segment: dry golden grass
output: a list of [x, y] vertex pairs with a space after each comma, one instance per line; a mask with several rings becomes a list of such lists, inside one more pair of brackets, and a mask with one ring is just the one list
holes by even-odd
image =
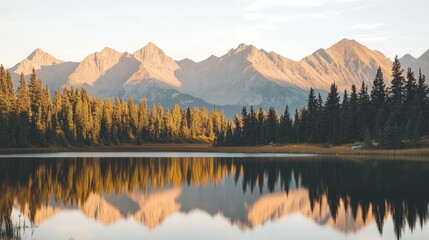
[[330, 146], [303, 144], [270, 145], [238, 147], [230, 146], [214, 147], [210, 144], [206, 143], [187, 144], [159, 144], [149, 143], [141, 145], [134, 145], [130, 144], [124, 145], [100, 146], [69, 147], [27, 148], [0, 148], [0, 153], [23, 153], [46, 152], [141, 152], [225, 152], [230, 152], [235, 153], [239, 152], [250, 153], [305, 153], [329, 155], [370, 156], [374, 156], [378, 155], [383, 156], [387, 155], [392, 156], [414, 156], [429, 157], [429, 147], [390, 150], [376, 149], [366, 149], [352, 150], [350, 145]]

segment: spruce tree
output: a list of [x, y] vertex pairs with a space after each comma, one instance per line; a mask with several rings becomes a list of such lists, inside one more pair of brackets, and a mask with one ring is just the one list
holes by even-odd
[[339, 132], [340, 141], [343, 142], [347, 143], [352, 141], [352, 137], [350, 129], [351, 129], [350, 114], [350, 104], [349, 97], [346, 89], [344, 92], [343, 99], [343, 103], [342, 101], [340, 112], [341, 110], [340, 121], [341, 125], [340, 126], [340, 134]]
[[414, 74], [414, 72], [410, 69], [412, 68], [408, 68], [407, 72], [407, 76], [404, 91], [405, 89], [404, 95], [405, 103], [404, 103], [407, 108], [410, 109], [411, 105], [412, 107], [415, 102], [415, 100], [417, 85], [416, 80]]
[[255, 145], [259, 143], [258, 138], [257, 129], [258, 131], [257, 122], [258, 122], [256, 113], [254, 110], [253, 106], [251, 106], [248, 118], [249, 132], [249, 144], [251, 145]]
[[260, 107], [257, 116], [257, 133], [258, 143], [261, 144], [264, 142], [265, 137], [264, 126], [266, 118], [266, 115], [262, 107]]
[[371, 102], [374, 109], [378, 109], [381, 105], [385, 103], [386, 99], [386, 85], [383, 76], [383, 71], [382, 73], [381, 67], [379, 67], [376, 74], [375, 79], [374, 77], [371, 93]]
[[182, 117], [182, 112], [179, 105], [177, 104], [175, 104], [171, 112], [172, 116], [173, 125], [172, 128], [172, 134], [173, 138], [178, 139], [180, 134], [181, 121]]
[[293, 128], [294, 134], [295, 137], [294, 142], [299, 143], [301, 143], [301, 137], [300, 139], [301, 134], [300, 119], [301, 121], [300, 116], [297, 108], [295, 111], [295, 112], [293, 124]]
[[392, 78], [390, 90], [390, 101], [393, 108], [397, 110], [401, 110], [403, 106], [405, 89], [404, 88], [404, 82], [405, 80], [403, 76], [403, 70], [399, 61], [398, 57], [396, 55], [392, 68]]
[[339, 131], [338, 127], [340, 122], [340, 97], [338, 93], [337, 87], [335, 83], [333, 83], [330, 88], [330, 93], [329, 91], [328, 96], [325, 103], [326, 112], [328, 127], [328, 142], [333, 143], [338, 143], [339, 141]]
[[313, 88], [311, 88], [308, 97], [307, 104], [307, 108], [308, 112], [305, 124], [305, 129], [306, 127], [305, 134], [305, 139], [310, 142], [315, 142], [317, 132], [316, 131], [316, 123], [317, 119], [316, 116], [318, 107], [318, 103]]
[[134, 139], [138, 138], [138, 108], [135, 106], [134, 101], [132, 98], [129, 98], [127, 104], [128, 111], [129, 127], [131, 131], [132, 135], [132, 139]]
[[364, 140], [366, 136], [367, 129], [370, 125], [369, 121], [370, 109], [370, 98], [368, 93], [368, 89], [365, 83], [363, 81], [358, 96], [358, 102], [359, 110], [358, 108], [359, 116], [358, 121], [359, 125], [358, 127], [359, 135], [358, 133], [359, 140]]
[[242, 123], [242, 140], [244, 145], [248, 145], [249, 143], [250, 131], [251, 131], [249, 123], [249, 117], [248, 115], [246, 106], [243, 106], [241, 115]]
[[31, 116], [31, 105], [29, 93], [26, 80], [24, 74], [21, 72], [19, 84], [17, 92], [16, 111], [18, 117], [17, 128], [17, 141], [19, 146], [24, 146], [30, 143], [28, 138], [30, 129], [29, 128]]
[[397, 56], [396, 57], [393, 64], [392, 71], [392, 78], [390, 90], [389, 105], [389, 109], [393, 112], [393, 117], [394, 125], [397, 126], [397, 130], [402, 134], [406, 124], [407, 123], [406, 118], [407, 113], [405, 107], [405, 96], [406, 92], [404, 84], [405, 84], [405, 79], [402, 74], [403, 74], [403, 70]]
[[359, 131], [358, 121], [359, 119], [359, 100], [356, 87], [355, 85], [352, 85], [349, 103], [350, 107], [349, 108], [350, 113], [349, 114], [349, 126], [350, 138], [351, 136], [350, 141], [353, 142], [357, 140]]
[[276, 138], [277, 134], [278, 122], [278, 114], [276, 110], [272, 107], [269, 110], [265, 126], [265, 143], [272, 144], [270, 143], [275, 143]]
[[235, 114], [234, 119], [234, 123], [235, 127], [234, 134], [232, 142], [233, 145], [242, 145], [244, 144], [243, 139], [242, 121], [238, 115], [239, 114]]
[[140, 140], [149, 140], [149, 118], [147, 108], [146, 100], [144, 97], [141, 101], [138, 112], [138, 124], [137, 131], [139, 135]]
[[291, 143], [293, 139], [292, 119], [291, 119], [288, 106], [286, 106], [283, 114], [280, 119], [278, 135], [279, 142], [284, 143]]
[[150, 140], [155, 141], [157, 140], [158, 132], [158, 125], [157, 120], [158, 122], [157, 116], [158, 114], [157, 109], [155, 104], [153, 103], [150, 110], [149, 117], [148, 125]]
[[402, 138], [399, 129], [399, 127], [395, 120], [395, 116], [394, 113], [390, 113], [387, 119], [384, 131], [382, 146], [386, 148], [396, 148], [402, 146]]
[[112, 117], [113, 111], [113, 106], [112, 102], [108, 99], [104, 102], [103, 107], [102, 117], [101, 126], [101, 131], [100, 133], [102, 137], [104, 144], [108, 145], [112, 144], [112, 127], [113, 121]]

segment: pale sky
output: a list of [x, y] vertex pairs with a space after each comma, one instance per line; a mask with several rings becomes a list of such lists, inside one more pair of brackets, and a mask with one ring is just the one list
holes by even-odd
[[425, 0], [215, 0], [211, 1], [205, 0], [90, 0], [16, 0], [12, 1], [0, 0], [0, 63], [10, 68], [27, 56], [36, 48], [40, 48], [61, 60], [70, 61], [80, 61], [89, 54], [108, 46], [122, 52], [133, 52], [152, 42], [164, 50], [166, 54], [177, 60], [187, 57], [199, 62], [212, 54], [220, 56], [241, 43], [252, 44], [259, 48], [275, 52], [297, 61], [320, 48], [327, 48], [343, 38], [354, 39], [372, 49], [377, 49], [390, 58], [408, 53], [418, 57], [429, 49], [429, 1]]

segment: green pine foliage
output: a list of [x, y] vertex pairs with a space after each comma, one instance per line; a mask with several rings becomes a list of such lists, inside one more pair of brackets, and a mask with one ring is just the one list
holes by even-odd
[[384, 148], [396, 148], [408, 145], [417, 146], [421, 137], [429, 134], [429, 88], [420, 69], [417, 79], [410, 68], [405, 77], [398, 58], [393, 62], [391, 84], [387, 88], [381, 68], [378, 69], [369, 92], [367, 84], [363, 81], [358, 92], [356, 85], [351, 86], [350, 94], [345, 90], [341, 99], [336, 83], [332, 84], [326, 100], [322, 100], [320, 93], [316, 96], [314, 89], [310, 88], [306, 108], [297, 109], [292, 120], [287, 106], [282, 116], [278, 117], [274, 108], [270, 108], [268, 115], [261, 108], [257, 114], [257, 124], [254, 123], [253, 109], [249, 114], [244, 106], [241, 116], [237, 114], [228, 133], [221, 133], [215, 144], [220, 145], [250, 145], [280, 143], [305, 143], [328, 144], [339, 144], [361, 142], [369, 147], [374, 145]]
[[0, 64], [0, 146], [11, 147], [48, 146], [52, 145], [65, 146], [105, 145], [116, 144], [143, 144], [147, 142], [211, 142], [215, 145], [249, 146], [262, 144], [295, 143], [338, 144], [360, 142], [386, 148], [402, 147], [408, 144], [418, 145], [421, 137], [429, 134], [429, 88], [419, 68], [418, 77], [408, 68], [405, 76], [397, 57], [393, 63], [391, 84], [387, 87], [381, 70], [379, 67], [369, 92], [367, 85], [363, 81], [359, 90], [353, 85], [350, 92], [345, 90], [341, 98], [337, 85], [333, 83], [325, 100], [311, 88], [309, 92], [306, 108], [296, 109], [293, 117], [287, 105], [281, 116], [274, 107], [265, 112], [263, 108], [256, 109], [243, 107], [241, 114], [236, 114], [233, 120], [228, 120], [222, 111], [197, 107], [181, 109], [177, 104], [171, 109], [166, 109], [161, 105], [147, 106], [145, 99], [137, 103], [132, 99], [102, 99], [98, 97], [91, 97], [85, 89], [64, 88], [51, 94], [33, 69], [28, 82], [22, 73], [15, 92], [10, 73]]
[[181, 109], [179, 105], [175, 105], [172, 110], [166, 109], [161, 105], [153, 105], [149, 112], [144, 98], [140, 103], [136, 104], [133, 99], [124, 100], [117, 98], [113, 100], [108, 99], [104, 100], [98, 97], [92, 98], [85, 89], [64, 89], [60, 91], [55, 91], [52, 98], [48, 88], [43, 86], [42, 81], [33, 70], [28, 83], [22, 73], [15, 93], [10, 74], [0, 65], [0, 146], [11, 147], [50, 146], [50, 145], [67, 146], [105, 145], [116, 144], [141, 144], [147, 142], [213, 142], [222, 133], [232, 126], [226, 118], [223, 111], [194, 108]]

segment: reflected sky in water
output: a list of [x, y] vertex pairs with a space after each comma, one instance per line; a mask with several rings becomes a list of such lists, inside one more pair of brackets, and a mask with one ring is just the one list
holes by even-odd
[[353, 159], [345, 159], [321, 157], [261, 155], [250, 157], [222, 154], [218, 156], [192, 157], [186, 154], [180, 157], [134, 157], [120, 158], [116, 156], [107, 157], [63, 158], [4, 158], [0, 160], [0, 209], [2, 229], [10, 223], [16, 224], [25, 218], [27, 223], [32, 221], [37, 228], [20, 232], [23, 239], [126, 239], [316, 239], [427, 239], [429, 235], [426, 224], [428, 215], [429, 189], [426, 185], [429, 180], [429, 164], [424, 161]]

